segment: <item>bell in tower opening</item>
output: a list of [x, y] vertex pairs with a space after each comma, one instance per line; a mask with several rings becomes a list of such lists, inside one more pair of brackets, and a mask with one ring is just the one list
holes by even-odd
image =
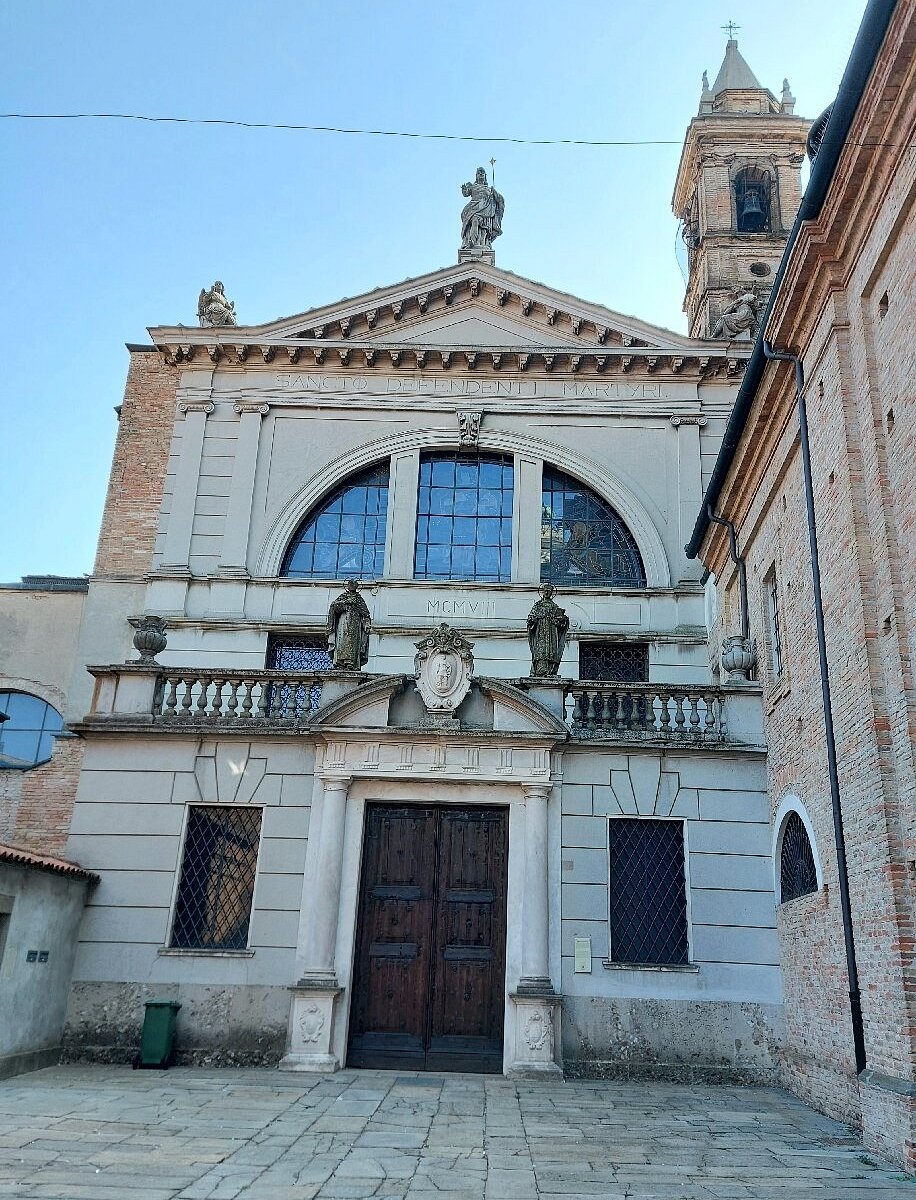
[[770, 180], [766, 172], [754, 167], [748, 167], [738, 173], [734, 180], [736, 223], [737, 231], [741, 233], [758, 233], [770, 229]]

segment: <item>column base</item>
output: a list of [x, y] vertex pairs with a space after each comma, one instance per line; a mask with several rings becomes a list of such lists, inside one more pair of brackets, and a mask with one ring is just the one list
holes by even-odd
[[521, 981], [515, 992], [510, 994], [516, 1010], [514, 1060], [507, 1069], [507, 1075], [512, 1078], [527, 1079], [562, 1079], [562, 1070], [556, 1060], [556, 1050], [559, 1043], [559, 1029], [561, 997], [555, 992], [549, 979], [526, 979]]
[[340, 1068], [340, 1062], [331, 1049], [334, 1019], [335, 1001], [342, 990], [333, 977], [327, 978], [302, 978], [291, 990], [293, 994], [290, 1012], [289, 1028], [286, 1052], [278, 1065], [281, 1070], [308, 1072], [332, 1073]]

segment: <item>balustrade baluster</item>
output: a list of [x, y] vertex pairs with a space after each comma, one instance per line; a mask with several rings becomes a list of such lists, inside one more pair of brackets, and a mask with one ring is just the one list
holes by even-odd
[[705, 711], [704, 716], [704, 725], [703, 734], [707, 737], [712, 737], [715, 731], [715, 721], [714, 698], [711, 694], [707, 694], [704, 698]]
[[[198, 681], [200, 688], [195, 707], [195, 716], [203, 718], [206, 714], [209, 697], [209, 690], [211, 679], [209, 676], [202, 676]], [[193, 685], [189, 682], [189, 694]]]
[[700, 717], [698, 709], [698, 696], [695, 694], [690, 694], [689, 698], [690, 706], [690, 734], [695, 737], [699, 735]]
[[238, 694], [242, 681], [238, 679], [228, 679], [229, 693], [227, 703], [227, 715], [232, 719], [237, 718]]
[[252, 715], [254, 680], [247, 679], [240, 682], [244, 690], [244, 696], [242, 701], [240, 718], [250, 720]]
[[176, 710], [178, 699], [178, 686], [180, 681], [178, 678], [169, 676], [166, 680], [166, 690], [163, 711], [163, 715], [170, 717], [176, 715]]
[[675, 733], [680, 734], [684, 733], [684, 727], [686, 723], [686, 717], [684, 711], [684, 705], [686, 698], [683, 694], [674, 695], [675, 707]]
[[181, 717], [189, 717], [192, 704], [193, 696], [192, 692], [193, 686], [192, 679], [182, 676], [178, 682], [185, 688], [182, 697], [180, 713]]
[[659, 696], [661, 703], [661, 709], [659, 715], [659, 731], [664, 735], [669, 734], [671, 727], [671, 715], [668, 707], [670, 698], [670, 694], [666, 692], [660, 692]]

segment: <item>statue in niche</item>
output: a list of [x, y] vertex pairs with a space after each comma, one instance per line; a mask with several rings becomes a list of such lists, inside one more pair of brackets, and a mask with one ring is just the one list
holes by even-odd
[[356, 579], [347, 580], [345, 591], [330, 604], [328, 619], [328, 646], [332, 656], [333, 668], [343, 670], [359, 670], [368, 662], [371, 618], [368, 606], [358, 591], [359, 585]]
[[204, 327], [233, 326], [237, 325], [234, 302], [228, 301], [225, 295], [223, 282], [217, 280], [209, 290], [205, 288], [201, 290], [198, 303], [198, 315], [200, 326]]
[[547, 583], [540, 590], [541, 599], [535, 604], [527, 618], [528, 637], [532, 661], [530, 675], [534, 678], [554, 677], [558, 675], [559, 667], [570, 622], [566, 613], [552, 598], [555, 593], [553, 585]]
[[504, 210], [504, 198], [488, 183], [485, 168], [479, 167], [476, 173], [475, 181], [462, 184], [461, 193], [469, 200], [462, 210], [461, 216], [462, 250], [490, 250], [494, 239], [502, 234], [501, 223]]
[[710, 336], [714, 338], [726, 338], [733, 340], [745, 333], [755, 336], [758, 326], [758, 299], [752, 291], [741, 293], [719, 318]]

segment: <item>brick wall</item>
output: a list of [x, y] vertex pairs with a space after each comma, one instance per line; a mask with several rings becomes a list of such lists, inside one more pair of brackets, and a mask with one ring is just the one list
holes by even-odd
[[56, 738], [53, 756], [49, 762], [26, 772], [17, 772], [20, 778], [18, 804], [10, 833], [10, 840], [15, 844], [27, 847], [46, 854], [63, 854], [66, 846], [76, 793], [84, 744], [78, 737]]
[[144, 349], [132, 349], [94, 571], [96, 576], [134, 576], [144, 574], [150, 569], [171, 439], [178, 377], [178, 368], [167, 363], [161, 353]]
[[[912, 658], [916, 635], [916, 418], [912, 397], [914, 370], [912, 325], [916, 278], [916, 162], [911, 150], [916, 119], [916, 5], [902, 5], [896, 12], [817, 224], [801, 231], [768, 332], [775, 345], [799, 347], [804, 361], [826, 634], [856, 953], [861, 987], [868, 1074], [855, 1078], [816, 640], [793, 376], [788, 366], [767, 368], [717, 508], [736, 521], [748, 567], [752, 633], [757, 639], [765, 698], [771, 811], [788, 792], [799, 796], [811, 819], [827, 890], [780, 907], [778, 926], [786, 1002], [787, 1037], [782, 1062], [784, 1082], [807, 1100], [836, 1115], [861, 1119], [866, 1144], [915, 1171], [913, 1094], [916, 1090], [916, 906], [913, 872], [916, 846], [916, 693]], [[764, 580], [776, 566], [786, 672], [776, 680], [770, 663]], [[718, 530], [708, 539], [702, 555], [725, 590], [732, 575]], [[735, 631], [720, 622], [716, 637]]]

